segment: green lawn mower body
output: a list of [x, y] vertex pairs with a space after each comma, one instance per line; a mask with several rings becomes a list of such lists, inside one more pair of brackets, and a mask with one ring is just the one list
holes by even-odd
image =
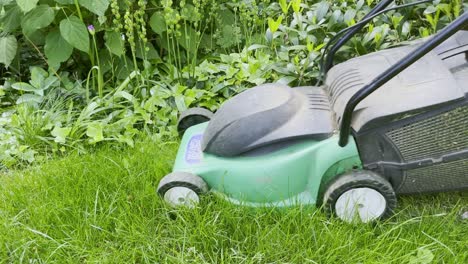
[[315, 204], [323, 180], [348, 171], [361, 165], [355, 144], [348, 144], [345, 148], [338, 147], [338, 135], [320, 141], [312, 140], [301, 140], [286, 146], [280, 146], [274, 149], [267, 149], [261, 153], [254, 152], [231, 157], [224, 157], [204, 152], [201, 148], [203, 137], [208, 124], [204, 123], [189, 128], [184, 135], [177, 156], [173, 171], [186, 172], [201, 176], [213, 192], [223, 196], [234, 203], [255, 206], [289, 206], [295, 204]]
[[[468, 32], [459, 30], [468, 25], [468, 14], [464, 14], [434, 37], [408, 45], [381, 51], [352, 59], [332, 67], [325, 62], [323, 66], [327, 74], [323, 85], [291, 88], [280, 84], [266, 84], [247, 90], [224, 103], [214, 115], [193, 110], [181, 120], [184, 133], [172, 173], [161, 180], [157, 191], [170, 203], [176, 205], [198, 202], [198, 195], [209, 190], [234, 203], [253, 206], [286, 206], [302, 204], [323, 204], [343, 220], [350, 221], [357, 214], [363, 222], [389, 217], [396, 205], [396, 194], [419, 193], [468, 189]], [[383, 10], [391, 1], [382, 1], [368, 16], [374, 15]], [[338, 44], [350, 38], [363, 24], [348, 32]], [[190, 127], [189, 117], [196, 117], [197, 121]]]

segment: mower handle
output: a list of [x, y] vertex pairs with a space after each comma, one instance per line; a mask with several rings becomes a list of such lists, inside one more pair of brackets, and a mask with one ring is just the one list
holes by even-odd
[[468, 12], [466, 12], [431, 38], [399, 61], [375, 78], [371, 83], [366, 85], [352, 96], [345, 108], [341, 122], [339, 142], [339, 146], [343, 147], [347, 145], [349, 136], [351, 129], [351, 123], [355, 107], [364, 99], [390, 80], [404, 70], [421, 58], [447, 39], [463, 28], [468, 24]]
[[[330, 50], [327, 54], [326, 57], [325, 62], [321, 71], [325, 73], [333, 66], [333, 63], [334, 57], [337, 51], [350, 39], [364, 27], [367, 23], [358, 26], [350, 30], [342, 37], [340, 39], [336, 44], [332, 46]], [[363, 21], [364, 20], [383, 10], [390, 4], [394, 1], [392, 0], [384, 0], [380, 2], [370, 11], [370, 12], [363, 17]]]

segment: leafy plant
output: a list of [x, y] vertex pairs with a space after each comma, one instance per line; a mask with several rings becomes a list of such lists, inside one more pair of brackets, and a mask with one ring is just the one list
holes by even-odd
[[[326, 43], [340, 30], [359, 21], [377, 2], [372, 0], [348, 1], [267, 1], [238, 0], [234, 1], [194, 0], [190, 1], [68, 0], [44, 0], [22, 1], [0, 0], [0, 63], [7, 67], [0, 67], [0, 133], [0, 163], [9, 167], [43, 158], [54, 153], [67, 153], [71, 148], [83, 151], [91, 147], [111, 142], [133, 146], [135, 138], [141, 134], [169, 137], [175, 134], [174, 126], [179, 112], [193, 106], [199, 106], [214, 110], [226, 99], [251, 87], [267, 82], [278, 82], [293, 86], [308, 85], [317, 80], [318, 60]], [[436, 1], [432, 4], [390, 12], [373, 20], [337, 54], [336, 61], [364, 54], [433, 33], [457, 17], [466, 4], [456, 1]]]
[[0, 63], [2, 63], [7, 67], [10, 65], [14, 58], [16, 53], [17, 47], [17, 41], [15, 37], [13, 36], [6, 36], [0, 38]]

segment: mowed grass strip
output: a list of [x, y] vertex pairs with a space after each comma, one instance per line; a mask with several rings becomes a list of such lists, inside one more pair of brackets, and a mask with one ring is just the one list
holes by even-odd
[[154, 193], [159, 179], [170, 172], [177, 149], [177, 143], [156, 143], [144, 141], [132, 149], [103, 148], [87, 155], [72, 154], [26, 170], [0, 175], [0, 263], [355, 263], [424, 263], [432, 259], [433, 263], [468, 263], [468, 221], [460, 219], [460, 214], [468, 209], [468, 194], [464, 193], [452, 193], [423, 196], [400, 197], [397, 216], [382, 223], [365, 225], [347, 224], [335, 219], [328, 219], [321, 211], [306, 207], [282, 209], [257, 209], [235, 206], [210, 195], [204, 197], [199, 208], [192, 210], [170, 208]]

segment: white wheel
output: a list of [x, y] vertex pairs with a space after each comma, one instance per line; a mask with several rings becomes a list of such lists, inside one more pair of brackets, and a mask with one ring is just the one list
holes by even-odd
[[397, 202], [396, 195], [390, 183], [384, 178], [374, 172], [362, 170], [355, 170], [336, 177], [325, 186], [322, 201], [324, 208], [329, 215], [336, 215], [340, 219], [346, 222], [352, 222], [355, 220], [365, 223], [381, 220], [391, 216], [396, 208]]
[[164, 194], [164, 200], [169, 204], [173, 206], [184, 206], [188, 208], [193, 208], [197, 206], [200, 200], [199, 197], [197, 193], [191, 189], [186, 187], [174, 187], [170, 189]]
[[379, 219], [384, 214], [387, 207], [386, 199], [382, 194], [375, 190], [370, 188], [355, 188], [347, 191], [340, 195], [335, 205], [335, 212], [338, 217], [344, 221], [351, 222], [358, 216], [361, 221], [365, 223], [373, 221]]
[[158, 185], [157, 192], [166, 202], [172, 206], [184, 206], [190, 208], [194, 208], [199, 204], [200, 200], [199, 196], [205, 193], [209, 190], [208, 186], [201, 177], [190, 173], [184, 172], [174, 172], [169, 174], [162, 178]]

